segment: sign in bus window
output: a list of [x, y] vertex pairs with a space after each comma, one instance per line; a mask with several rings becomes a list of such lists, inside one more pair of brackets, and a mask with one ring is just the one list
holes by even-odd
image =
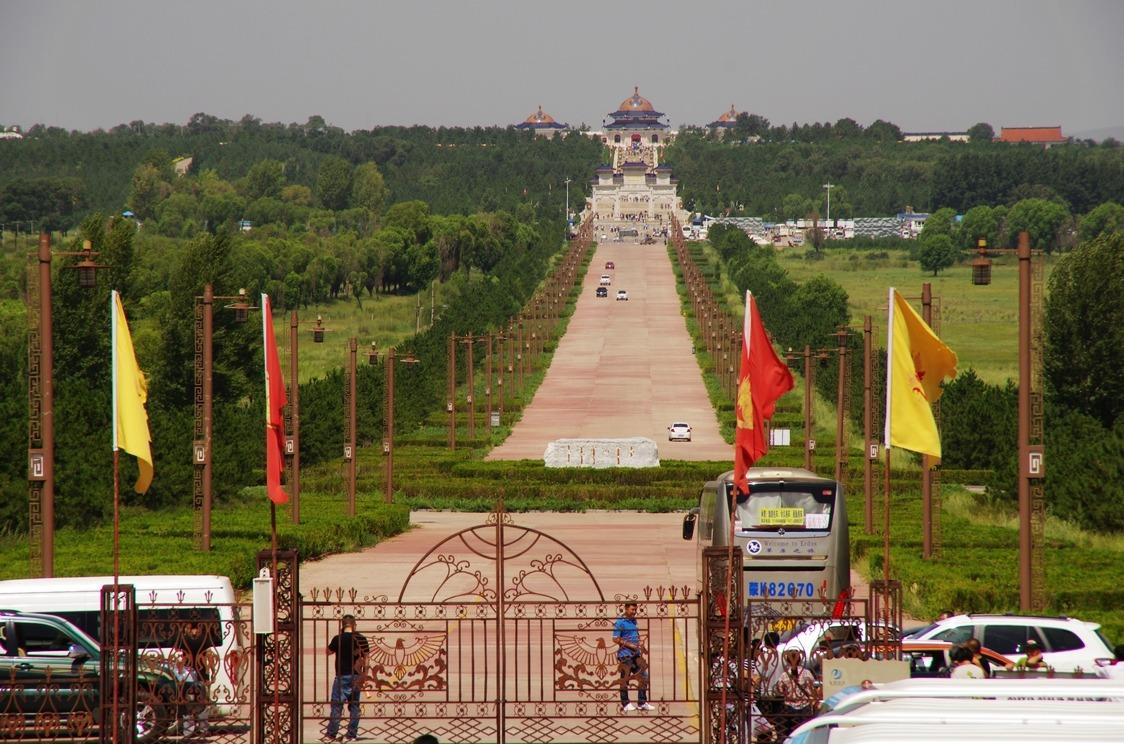
[[828, 529], [830, 525], [830, 513], [813, 513], [804, 515], [804, 525], [806, 529]]
[[795, 507], [776, 507], [772, 508], [761, 508], [760, 513], [759, 524], [767, 526], [803, 525], [805, 520], [805, 512], [803, 508]]

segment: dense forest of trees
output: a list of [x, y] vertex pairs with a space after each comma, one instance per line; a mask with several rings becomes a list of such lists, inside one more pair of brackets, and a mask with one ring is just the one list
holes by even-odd
[[[52, 127], [32, 126], [21, 140], [0, 140], [0, 223], [31, 222], [51, 228], [73, 227], [91, 210], [113, 215], [124, 210], [135, 187], [172, 181], [164, 164], [176, 157], [192, 157], [191, 174], [211, 173], [228, 183], [247, 177], [252, 167], [263, 161], [279, 162], [288, 194], [262, 192], [276, 175], [275, 166], [254, 175], [262, 177], [227, 201], [214, 202], [211, 218], [225, 220], [229, 210], [240, 212], [264, 195], [295, 207], [337, 211], [351, 207], [355, 194], [346, 190], [343, 162], [354, 172], [365, 164], [374, 164], [382, 175], [390, 203], [422, 199], [437, 214], [510, 211], [527, 204], [537, 213], [559, 218], [564, 208], [566, 178], [571, 179], [571, 205], [580, 209], [593, 168], [603, 157], [601, 144], [584, 137], [544, 139], [510, 128], [383, 127], [346, 132], [313, 115], [304, 125], [265, 123], [249, 115], [236, 122], [196, 113], [186, 125], [134, 122], [103, 132], [72, 132]], [[156, 168], [138, 173], [138, 167], [146, 163]], [[258, 206], [264, 210], [278, 206], [267, 202]]]
[[1008, 205], [1031, 197], [1057, 201], [1073, 214], [1083, 214], [1106, 202], [1124, 203], [1124, 149], [1111, 141], [1099, 145], [1076, 143], [1043, 151], [1041, 147], [991, 142], [990, 136], [969, 144], [943, 140], [912, 143], [899, 142], [896, 126], [880, 121], [864, 129], [848, 119], [832, 124], [756, 129], [763, 140], [745, 145], [734, 132], [721, 139], [701, 130], [681, 132], [664, 159], [675, 169], [686, 209], [717, 215], [758, 216], [773, 221], [826, 213], [825, 183], [831, 182], [831, 214], [835, 217], [876, 216], [896, 214], [909, 208], [930, 212], [945, 206], [961, 213], [977, 205]]

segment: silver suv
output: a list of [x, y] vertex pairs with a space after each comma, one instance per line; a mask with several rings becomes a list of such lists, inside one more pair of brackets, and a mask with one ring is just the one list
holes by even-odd
[[1077, 666], [1087, 672], [1094, 672], [1097, 658], [1111, 657], [1112, 652], [1107, 641], [1099, 631], [1101, 625], [1067, 617], [1045, 617], [1002, 614], [970, 614], [951, 617], [932, 624], [905, 636], [919, 640], [937, 640], [960, 644], [974, 636], [986, 647], [1012, 658], [1018, 658], [1025, 654], [1025, 643], [1034, 639], [1042, 649], [1045, 662], [1059, 672], [1073, 672]]

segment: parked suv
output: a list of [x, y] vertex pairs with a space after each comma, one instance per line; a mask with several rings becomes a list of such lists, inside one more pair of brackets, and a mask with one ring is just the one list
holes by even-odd
[[[0, 706], [7, 716], [14, 713], [22, 718], [25, 729], [40, 733], [45, 721], [51, 721], [59, 730], [50, 733], [66, 737], [96, 729], [100, 723], [101, 692], [100, 665], [101, 649], [97, 642], [66, 620], [52, 615], [0, 611]], [[159, 740], [179, 717], [197, 710], [207, 696], [194, 670], [164, 660], [140, 656], [136, 666], [136, 741], [140, 744], [151, 744]]]
[[1044, 617], [990, 614], [969, 614], [956, 616], [939, 621], [912, 633], [907, 637], [922, 640], [936, 640], [961, 643], [973, 637], [992, 650], [1016, 660], [1025, 654], [1025, 643], [1030, 640], [1036, 641], [1042, 650], [1045, 662], [1059, 672], [1072, 672], [1078, 666], [1088, 673], [1094, 670], [1097, 659], [1113, 656], [1108, 644], [1099, 631], [1100, 625], [1067, 617]]

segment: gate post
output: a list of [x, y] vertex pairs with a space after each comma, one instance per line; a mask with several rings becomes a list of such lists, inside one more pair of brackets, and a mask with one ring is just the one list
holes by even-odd
[[[133, 744], [136, 734], [136, 691], [138, 645], [136, 629], [137, 616], [135, 598], [134, 585], [108, 584], [101, 587], [100, 606], [101, 637], [100, 680], [115, 680], [114, 693], [103, 683], [100, 704], [99, 744]], [[115, 720], [115, 702], [118, 713]]]
[[868, 620], [868, 639], [875, 639], [884, 658], [901, 659], [902, 601], [902, 589], [901, 582], [897, 580], [876, 580], [870, 582], [870, 616]]
[[298, 744], [302, 739], [300, 729], [300, 699], [299, 690], [301, 653], [298, 554], [296, 550], [262, 550], [257, 555], [257, 569], [268, 568], [273, 579], [274, 623], [272, 634], [258, 636], [255, 648], [256, 721], [254, 739], [255, 744]]
[[[744, 670], [741, 660], [745, 657], [742, 628], [745, 605], [740, 553], [735, 547], [732, 561], [730, 547], [713, 547], [703, 549], [703, 585], [699, 615], [701, 648], [699, 676], [703, 693], [701, 737], [703, 744], [737, 743], [744, 740], [746, 701], [742, 695]], [[730, 669], [730, 660], [735, 662], [734, 668]], [[736, 571], [731, 576], [731, 564]]]

